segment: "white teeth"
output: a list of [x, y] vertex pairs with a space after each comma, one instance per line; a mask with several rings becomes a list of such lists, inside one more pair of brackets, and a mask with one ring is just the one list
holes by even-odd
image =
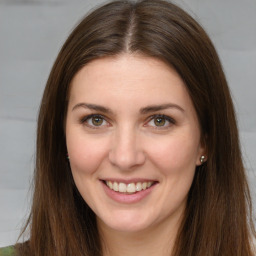
[[148, 182], [147, 185], [147, 187], [151, 187], [153, 183], [154, 182]]
[[123, 193], [127, 192], [126, 184], [122, 183], [119, 183], [119, 192], [123, 192]]
[[126, 193], [133, 193], [141, 191], [146, 189], [152, 186], [153, 184], [153, 182], [143, 182], [131, 183], [127, 184], [120, 182], [121, 183], [116, 182], [106, 181], [106, 185], [112, 190], [117, 191], [115, 192]]
[[132, 193], [136, 192], [135, 184], [133, 183], [131, 183], [127, 185], [127, 191], [128, 193]]
[[107, 181], [107, 186], [112, 189], [113, 189], [113, 185], [111, 181]]
[[141, 191], [142, 189], [142, 184], [139, 182], [137, 182], [136, 185], [136, 191]]
[[119, 187], [117, 182], [114, 182], [113, 185], [113, 189], [114, 191], [118, 191]]

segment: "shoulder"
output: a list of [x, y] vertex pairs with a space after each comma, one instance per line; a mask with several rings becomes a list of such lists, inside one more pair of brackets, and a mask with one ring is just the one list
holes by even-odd
[[0, 256], [15, 256], [15, 250], [14, 246], [7, 246], [9, 247], [0, 248]]

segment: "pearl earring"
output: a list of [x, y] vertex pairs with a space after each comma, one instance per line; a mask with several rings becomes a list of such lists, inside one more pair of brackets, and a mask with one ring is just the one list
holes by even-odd
[[206, 158], [203, 154], [200, 158], [201, 165], [202, 164], [205, 162], [205, 158]]

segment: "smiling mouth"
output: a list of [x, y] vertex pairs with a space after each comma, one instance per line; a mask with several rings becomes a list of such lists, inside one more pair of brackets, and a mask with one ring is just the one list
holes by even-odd
[[130, 183], [126, 184], [122, 182], [112, 181], [104, 181], [107, 187], [116, 192], [127, 194], [133, 194], [147, 189], [151, 187], [157, 183], [158, 182], [150, 181], [138, 182], [134, 183]]

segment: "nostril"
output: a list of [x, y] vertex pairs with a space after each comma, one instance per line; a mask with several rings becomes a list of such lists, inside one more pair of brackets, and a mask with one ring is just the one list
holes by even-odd
[[109, 161], [110, 161], [112, 165], [116, 166], [122, 170], [129, 170], [132, 168], [133, 168], [138, 165], [142, 165], [145, 161], [145, 156], [143, 152], [135, 150], [129, 151], [113, 150], [109, 152]]

